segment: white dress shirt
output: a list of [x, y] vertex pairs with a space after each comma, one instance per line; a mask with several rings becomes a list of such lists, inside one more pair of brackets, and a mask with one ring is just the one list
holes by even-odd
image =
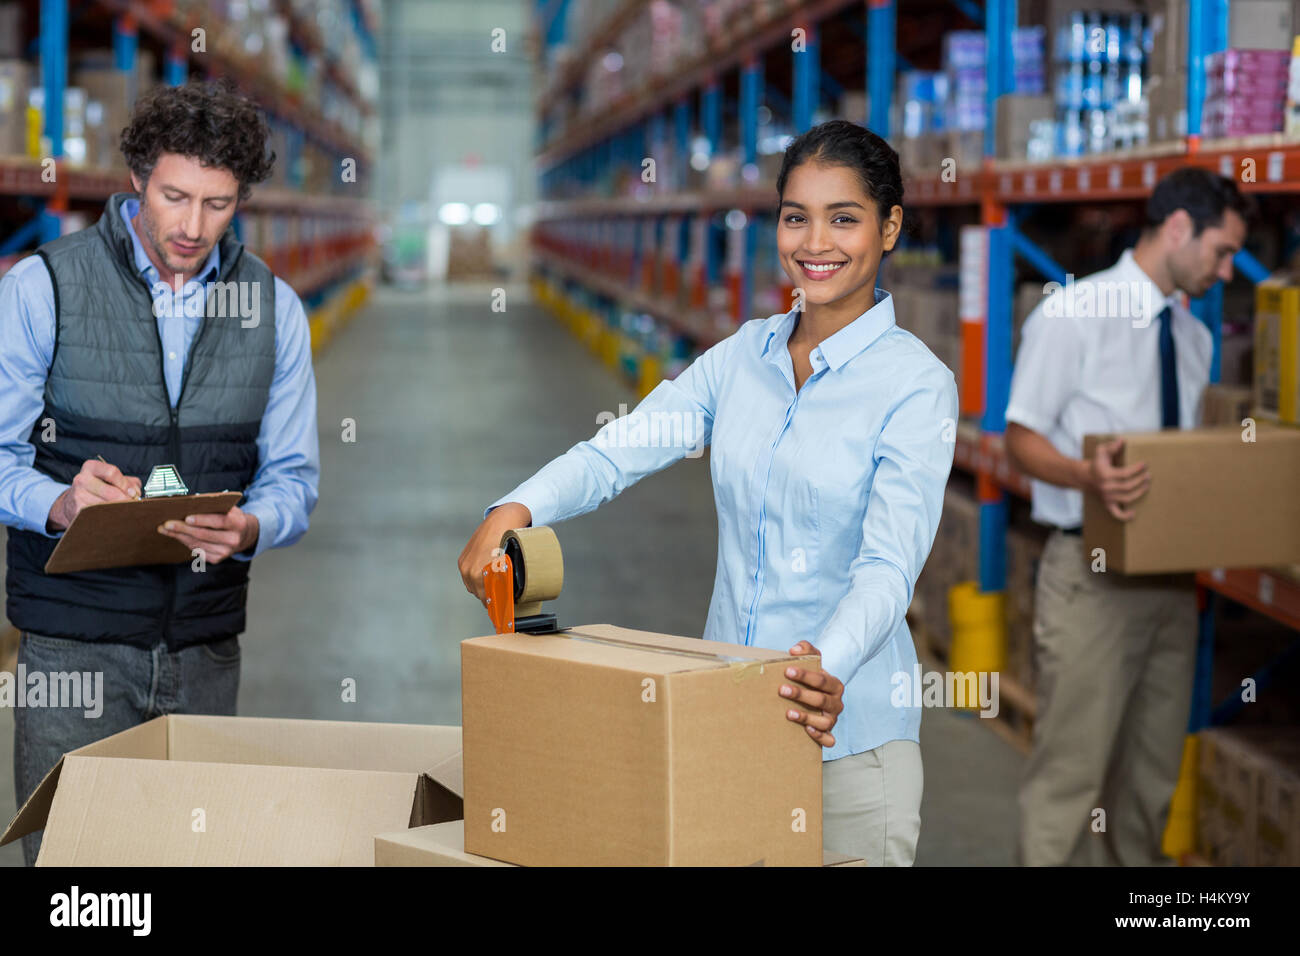
[[[1211, 331], [1187, 309], [1178, 295], [1166, 297], [1138, 265], [1129, 249], [1113, 267], [1053, 289], [1026, 319], [1013, 374], [1006, 419], [1045, 435], [1062, 455], [1079, 459], [1085, 434], [1160, 430], [1161, 423], [1161, 392], [1158, 315], [1166, 305], [1171, 306], [1178, 383], [1180, 427], [1191, 428], [1199, 422], [1203, 392], [1209, 380], [1213, 343]], [[1082, 492], [1032, 480], [1032, 517], [1036, 522], [1066, 528], [1082, 525]]]

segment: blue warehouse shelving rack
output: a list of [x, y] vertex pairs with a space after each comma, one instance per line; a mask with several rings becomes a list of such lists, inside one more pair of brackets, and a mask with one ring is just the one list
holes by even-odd
[[[1018, 18], [1014, 0], [897, 3], [887, 0], [816, 0], [812, 2], [756, 3], [711, 35], [706, 49], [645, 89], [630, 90], [595, 111], [578, 110], [584, 68], [613, 46], [645, 4], [633, 1], [613, 5], [605, 19], [570, 46], [573, 55], [538, 96], [541, 195], [534, 238], [535, 289], [542, 302], [643, 391], [747, 319], [773, 310], [755, 309], [755, 272], [762, 217], [776, 205], [772, 165], [763, 166], [758, 142], [760, 112], [782, 113], [790, 135], [810, 127], [826, 94], [844, 90], [828, 66], [832, 58], [842, 77], [846, 60], [862, 58], [861, 69], [848, 71], [868, 95], [868, 125], [888, 139], [896, 70], [908, 67], [900, 42], [936, 29], [980, 27], [987, 33], [986, 98], [990, 118], [1011, 85], [1011, 37]], [[972, 249], [984, 281], [984, 316], [963, 331], [962, 420], [957, 432], [956, 468], [973, 476], [979, 507], [978, 575], [981, 591], [1004, 590], [1009, 500], [1028, 497], [1028, 481], [1007, 463], [1001, 446], [1012, 366], [1013, 257], [1019, 256], [1045, 279], [1062, 282], [1067, 272], [1017, 228], [1028, 205], [1123, 202], [1143, 198], [1161, 175], [1189, 163], [1235, 176], [1245, 155], [1264, 158], [1258, 180], [1243, 187], [1260, 194], [1300, 192], [1300, 142], [1275, 136], [1233, 142], [1204, 140], [1200, 134], [1206, 56], [1227, 46], [1228, 0], [1188, 0], [1188, 135], [1162, 147], [1036, 163], [993, 157], [992, 121], [986, 131], [982, 169], [954, 180], [912, 178], [906, 183], [909, 206], [976, 212], [983, 233]], [[1212, 708], [1210, 693], [1215, 602], [1224, 595], [1300, 631], [1300, 585], [1269, 570], [1207, 570], [1197, 576], [1203, 609], [1191, 730], [1231, 717], [1232, 702]], [[742, 185], [714, 189], [692, 184], [685, 166], [693, 152], [716, 155], [726, 129], [744, 157]], [[611, 196], [609, 170], [639, 170], [646, 157], [669, 157], [672, 187]], [[539, 49], [565, 44], [565, 14], [571, 0], [537, 0], [536, 26]], [[1216, 335], [1213, 380], [1218, 381], [1223, 291], [1220, 285], [1191, 305]], [[1268, 271], [1244, 251], [1237, 259], [1238, 273], [1257, 283]], [[1005, 695], [1032, 717], [1032, 694], [1013, 684]], [[790, 43], [796, 29], [807, 39], [799, 50]], [[665, 359], [664, 338], [677, 346]]]
[[[195, 52], [191, 31], [201, 25], [210, 37], [219, 25], [205, 6], [165, 0], [93, 0], [69, 5], [68, 0], [40, 0], [27, 6], [38, 11], [38, 38], [32, 45], [39, 56], [38, 84], [45, 90], [41, 132], [49, 149], [40, 156], [0, 156], [0, 195], [17, 201], [22, 219], [7, 215], [0, 229], [0, 272], [39, 243], [58, 236], [74, 209], [96, 215], [95, 205], [130, 185], [124, 169], [77, 168], [64, 158], [64, 91], [68, 86], [70, 43], [112, 45], [115, 68], [127, 74], [136, 70], [137, 52], [143, 42], [160, 51], [162, 82], [178, 84], [190, 77], [230, 77], [265, 110], [275, 127], [284, 130], [286, 148], [277, 159], [289, 172], [282, 185], [259, 187], [235, 219], [242, 238], [301, 295], [311, 318], [313, 347], [319, 348], [368, 294], [375, 256], [374, 217], [365, 193], [373, 161], [355, 122], [350, 129], [300, 91], [275, 78], [257, 58], [211, 48]], [[365, 121], [375, 110], [361, 93], [355, 77], [343, 68], [317, 24], [289, 0], [276, 0], [271, 7], [287, 21], [293, 55], [322, 62], [322, 90]], [[330, 162], [356, 161], [356, 178], [348, 188], [322, 189], [320, 181], [306, 182], [302, 157], [308, 147]], [[369, 0], [348, 0], [347, 13], [367, 59], [375, 59], [375, 4]], [[54, 160], [56, 173], [52, 182], [42, 175], [42, 158]]]

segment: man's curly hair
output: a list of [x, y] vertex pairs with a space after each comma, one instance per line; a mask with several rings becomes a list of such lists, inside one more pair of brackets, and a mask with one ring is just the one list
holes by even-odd
[[276, 157], [269, 144], [269, 127], [263, 114], [253, 102], [238, 93], [232, 81], [224, 78], [214, 82], [191, 81], [179, 86], [158, 86], [141, 96], [135, 106], [129, 125], [122, 131], [121, 146], [128, 168], [146, 184], [162, 152], [174, 153], [197, 159], [203, 166], [228, 169], [239, 183], [239, 201], [248, 200], [253, 185], [268, 179]]

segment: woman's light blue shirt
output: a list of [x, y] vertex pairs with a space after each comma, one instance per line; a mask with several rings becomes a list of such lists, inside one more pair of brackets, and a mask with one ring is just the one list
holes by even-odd
[[958, 405], [954, 376], [916, 337], [896, 326], [891, 296], [877, 289], [875, 306], [812, 350], [812, 375], [797, 391], [788, 343], [798, 312], [751, 321], [698, 358], [674, 380], [661, 382], [628, 416], [610, 422], [492, 505], [516, 501], [530, 508], [534, 525], [551, 524], [591, 511], [642, 478], [708, 446], [718, 521], [718, 562], [704, 638], [785, 650], [804, 638], [820, 649], [824, 669], [845, 682], [844, 709], [834, 730], [836, 745], [823, 751], [826, 760], [862, 752], [896, 739], [919, 740], [920, 710], [910, 698], [898, 707], [891, 699], [895, 673], [912, 678], [916, 657], [905, 614], [935, 536], [954, 453]]

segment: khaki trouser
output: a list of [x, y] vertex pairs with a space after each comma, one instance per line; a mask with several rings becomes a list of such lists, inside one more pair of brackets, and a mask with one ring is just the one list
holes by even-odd
[[1169, 862], [1159, 851], [1169, 805], [1177, 779], [1188, 721], [1197, 642], [1195, 593], [1189, 576], [1132, 576], [1092, 571], [1080, 537], [1056, 532], [1049, 538], [1040, 565], [1036, 594], [1034, 644], [1037, 673], [1037, 717], [1033, 730], [1033, 744], [1020, 791], [1020, 859], [1026, 865], [1104, 864], [1153, 865]]
[[912, 866], [920, 827], [920, 806], [923, 784], [922, 762], [919, 745], [911, 740], [893, 740], [872, 750], [825, 762], [823, 766], [823, 845], [825, 850], [846, 854], [863, 859], [871, 866]]

